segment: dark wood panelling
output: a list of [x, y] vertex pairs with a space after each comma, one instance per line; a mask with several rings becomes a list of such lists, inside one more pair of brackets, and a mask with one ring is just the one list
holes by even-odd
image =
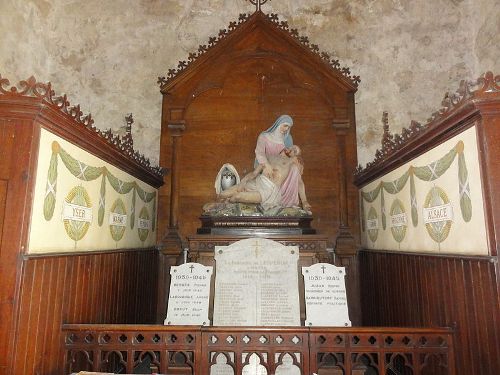
[[31, 79], [23, 83], [23, 89], [4, 90], [9, 83], [3, 78], [0, 90], [0, 374], [41, 374], [62, 373], [57, 370], [60, 362], [59, 349], [61, 342], [59, 334], [63, 322], [151, 322], [156, 308], [156, 293], [157, 255], [155, 250], [117, 251], [110, 253], [73, 254], [64, 256], [25, 257], [29, 231], [40, 131], [43, 127], [80, 146], [97, 156], [156, 187], [160, 186], [162, 182], [156, 172], [131, 156], [129, 149], [124, 151], [113, 145], [95, 131], [93, 127], [83, 121], [78, 111], [67, 111], [65, 100], [63, 107], [53, 102], [54, 94], [49, 85], [40, 84]]
[[62, 373], [61, 330], [62, 323], [75, 323], [146, 324], [154, 322], [156, 312], [157, 250], [146, 250], [130, 251], [72, 256], [61, 256], [30, 258], [24, 260], [20, 295], [18, 328], [13, 374], [51, 374]]
[[[162, 131], [160, 145], [160, 164], [171, 167], [170, 184], [160, 190], [160, 207], [169, 207], [170, 212], [164, 211], [159, 218], [159, 231], [167, 240], [165, 246], [181, 251], [181, 241], [172, 241], [171, 234], [175, 231], [183, 240], [196, 233], [203, 204], [216, 200], [213, 180], [224, 163], [232, 163], [242, 177], [254, 169], [255, 148], [258, 135], [273, 124], [279, 115], [287, 113], [295, 120], [291, 132], [295, 143], [301, 147], [305, 165], [303, 178], [314, 217], [313, 227], [334, 243], [341, 224], [349, 229], [357, 238], [357, 190], [349, 179], [357, 164], [354, 106], [355, 84], [345, 79], [342, 74], [310, 54], [297, 40], [268, 20], [267, 16], [259, 12], [251, 16], [247, 23], [238, 28], [175, 78], [163, 85]], [[339, 162], [339, 131], [334, 124], [341, 124], [345, 144], [344, 163]], [[342, 166], [348, 179], [346, 196], [340, 196], [339, 173]], [[340, 209], [350, 219], [341, 223]], [[339, 207], [341, 199], [349, 200], [343, 208]]]
[[22, 119], [2, 118], [2, 103], [0, 103], [0, 178], [4, 181], [3, 186], [7, 189], [4, 194], [3, 221], [3, 226], [1, 234], [0, 265], [0, 374], [6, 373], [11, 374], [8, 370], [9, 364], [12, 360], [14, 347], [16, 298], [18, 293], [19, 273], [21, 265], [19, 253], [24, 251], [23, 245], [27, 234], [26, 225], [23, 219], [26, 211], [32, 204], [26, 200], [27, 193], [30, 187], [30, 176], [31, 170], [29, 166], [32, 153], [32, 139], [35, 137], [31, 120]]
[[496, 258], [479, 258], [445, 257], [366, 251], [360, 253], [363, 324], [370, 326], [418, 326], [422, 327], [449, 326], [456, 326], [457, 330], [455, 346], [456, 354], [457, 374], [467, 374], [496, 375], [500, 370], [500, 338], [499, 291], [495, 270]]
[[[489, 111], [484, 115], [483, 124], [485, 125], [478, 128], [478, 141], [479, 157], [481, 165], [481, 177], [483, 181], [483, 194], [485, 201], [487, 228], [488, 237], [490, 242], [491, 255], [500, 255], [500, 168], [498, 168], [498, 161], [500, 157], [500, 104], [493, 103], [481, 108], [484, 111]], [[500, 103], [500, 95], [497, 91], [498, 101]]]
[[3, 225], [5, 214], [5, 207], [7, 191], [7, 181], [1, 180], [0, 181], [0, 252], [1, 250], [2, 237], [1, 234], [3, 230]]

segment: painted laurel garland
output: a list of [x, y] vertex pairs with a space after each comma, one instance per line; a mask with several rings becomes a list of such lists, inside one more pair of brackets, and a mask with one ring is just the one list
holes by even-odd
[[472, 217], [472, 203], [470, 193], [470, 188], [467, 168], [466, 165], [465, 158], [462, 151], [459, 155], [459, 172], [458, 170], [459, 178], [459, 185], [460, 203], [462, 216], [465, 222], [469, 222]]
[[103, 175], [101, 181], [101, 186], [99, 196], [99, 200], [98, 219], [98, 226], [102, 226], [104, 220], [105, 206], [106, 183], [105, 171], [103, 171]]
[[415, 183], [414, 174], [412, 170], [412, 167], [410, 167], [410, 191], [411, 207], [411, 211], [412, 223], [414, 227], [418, 227], [418, 206], [416, 196], [416, 190]]
[[[435, 242], [440, 243], [444, 241], [448, 236], [450, 232], [452, 224], [452, 220], [448, 220], [442, 221], [428, 223], [424, 224], [430, 236]], [[424, 207], [427, 208], [448, 204], [450, 201], [445, 191], [439, 187], [435, 186], [428, 192], [424, 203]]]
[[132, 193], [132, 202], [131, 206], [130, 223], [130, 227], [133, 231], [134, 228], [135, 222], [135, 214], [136, 200], [136, 196], [135, 189]]
[[[114, 241], [118, 242], [122, 239], [125, 232], [126, 226], [127, 225], [115, 225], [112, 223], [110, 223], [109, 227], [111, 235]], [[126, 209], [122, 199], [118, 198], [119, 199], [116, 199], [111, 207], [111, 213], [117, 214], [120, 215], [126, 215]]]
[[[436, 180], [449, 170], [453, 162], [458, 154], [458, 172], [459, 194], [460, 206], [463, 220], [468, 223], [472, 217], [472, 205], [468, 172], [465, 159], [464, 150], [464, 144], [461, 139], [453, 148], [439, 159], [427, 165], [418, 167], [414, 166], [409, 166], [408, 170], [397, 179], [388, 182], [382, 181], [372, 190], [368, 192], [361, 191], [361, 211], [364, 218], [364, 206], [363, 201], [373, 203], [380, 195], [381, 205], [380, 210], [383, 230], [387, 229], [386, 228], [385, 197], [384, 193], [386, 192], [392, 195], [399, 193], [404, 189], [409, 179], [410, 183], [410, 202], [412, 223], [414, 227], [417, 227], [419, 221], [418, 207], [416, 195], [415, 178], [428, 182]], [[364, 224], [361, 229], [365, 230]]]
[[361, 226], [362, 232], [365, 232], [366, 230], [366, 220], [364, 204], [364, 200], [362, 196], [360, 198], [361, 221]]
[[[376, 226], [368, 225], [368, 235], [370, 239], [373, 243], [377, 240], [378, 236], [379, 229], [378, 228], [378, 223]], [[376, 211], [374, 207], [370, 207], [367, 218], [369, 222], [374, 222], [378, 221], [378, 216]]]
[[156, 201], [156, 191], [148, 192], [143, 189], [134, 181], [129, 182], [121, 180], [112, 174], [105, 166], [101, 167], [95, 167], [87, 164], [76, 159], [63, 149], [56, 140], [52, 144], [52, 153], [47, 176], [47, 180], [43, 211], [45, 220], [50, 221], [53, 216], [56, 202], [58, 169], [58, 159], [60, 158], [64, 165], [71, 174], [82, 181], [92, 181], [101, 177], [101, 185], [99, 194], [98, 217], [98, 225], [102, 226], [104, 221], [106, 201], [106, 186], [108, 182], [115, 191], [120, 194], [127, 194], [132, 191], [133, 195], [132, 200], [131, 215], [133, 216], [131, 222], [131, 229], [133, 229], [135, 220], [135, 215], [136, 195], [145, 203], [149, 203], [153, 201], [152, 205], [153, 213], [153, 221], [152, 230], [155, 231]]
[[52, 147], [52, 153], [48, 173], [46, 186], [46, 190], [44, 202], [44, 206], [43, 211], [45, 220], [50, 221], [53, 215], [56, 201], [57, 183], [57, 174], [58, 160], [57, 153], [58, 148], [54, 149], [54, 143]]
[[391, 231], [392, 235], [396, 242], [401, 243], [404, 239], [406, 235], [407, 230], [407, 226], [405, 221], [398, 222], [396, 226], [392, 221], [394, 217], [402, 215], [406, 215], [406, 211], [403, 202], [399, 199], [396, 198], [393, 202], [391, 206], [390, 212], [391, 218]]
[[[65, 230], [68, 236], [75, 242], [81, 240], [86, 234], [90, 226], [90, 222], [78, 220], [68, 219], [63, 220]], [[90, 208], [92, 206], [90, 198], [86, 190], [81, 186], [76, 186], [72, 188], [65, 199], [66, 203], [78, 206]]]
[[386, 218], [385, 205], [385, 200], [384, 189], [381, 189], [381, 215], [382, 227], [384, 231], [386, 228], [387, 222]]
[[[150, 230], [150, 229], [144, 227], [138, 226], [138, 234], [141, 241], [144, 242], [147, 238], [149, 234]], [[146, 206], [144, 206], [141, 210], [139, 214], [139, 218], [140, 220], [149, 221], [150, 217], [149, 212]]]

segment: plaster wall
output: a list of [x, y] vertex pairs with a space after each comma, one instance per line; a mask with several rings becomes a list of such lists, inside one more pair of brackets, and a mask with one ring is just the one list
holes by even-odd
[[[253, 12], [251, 3], [241, 0], [122, 0], [110, 1], [86, 0], [0, 0], [3, 31], [0, 40], [0, 74], [14, 83], [33, 75], [42, 82], [51, 81], [57, 93], [66, 93], [73, 104], [80, 104], [85, 113], [91, 112], [98, 128], [110, 128], [119, 132], [123, 130], [125, 114], [133, 112], [135, 121], [133, 132], [135, 147], [153, 160], [158, 160], [161, 107], [161, 98], [156, 80], [198, 47], [244, 12]], [[384, 110], [388, 110], [393, 133], [408, 125], [411, 119], [424, 123], [429, 115], [438, 108], [445, 92], [457, 89], [460, 79], [474, 79], [485, 71], [500, 72], [500, 3], [494, 0], [275, 0], [263, 5], [264, 12], [274, 12], [325, 51], [336, 57], [362, 79], [356, 98], [357, 105], [358, 145], [359, 163], [364, 164], [371, 160], [380, 143], [382, 128], [380, 119]]]

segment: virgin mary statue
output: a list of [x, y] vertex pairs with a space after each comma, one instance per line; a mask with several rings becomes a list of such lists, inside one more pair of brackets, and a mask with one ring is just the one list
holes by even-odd
[[[280, 116], [271, 127], [261, 133], [258, 137], [255, 151], [256, 157], [255, 162], [255, 166], [260, 164], [264, 166], [263, 174], [270, 178], [272, 174], [272, 168], [268, 160], [269, 157], [279, 155], [285, 148], [287, 149], [293, 146], [293, 139], [290, 133], [293, 124], [293, 120], [290, 116], [285, 114]], [[288, 175], [280, 188], [281, 198], [281, 206], [288, 207], [299, 206], [299, 185], [302, 181], [301, 176], [301, 172], [298, 165], [293, 165], [290, 169]]]

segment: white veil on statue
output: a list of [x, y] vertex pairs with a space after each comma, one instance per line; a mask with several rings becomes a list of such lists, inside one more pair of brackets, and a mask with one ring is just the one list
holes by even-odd
[[234, 175], [235, 179], [234, 183], [231, 185], [235, 185], [240, 183], [240, 178], [238, 173], [236, 169], [232, 164], [227, 163], [222, 166], [217, 175], [215, 182], [215, 186], [216, 194], [218, 195], [224, 190], [223, 187], [223, 175], [230, 174]]

